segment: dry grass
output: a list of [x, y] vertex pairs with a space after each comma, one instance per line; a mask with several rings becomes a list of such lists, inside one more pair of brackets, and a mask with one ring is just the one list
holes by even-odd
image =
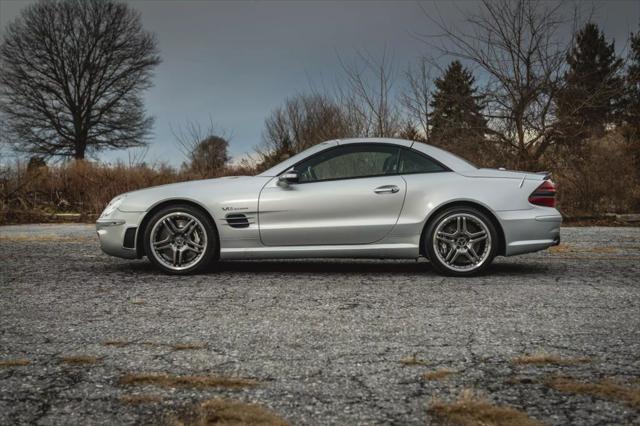
[[105, 341], [102, 343], [105, 347], [106, 346], [123, 347], [128, 345], [132, 342], [121, 340], [107, 340], [109, 341]]
[[450, 376], [451, 375], [457, 373], [454, 371], [449, 369], [443, 368], [444, 369], [439, 369], [434, 371], [428, 372], [422, 375], [422, 378], [426, 380], [433, 381], [438, 381], [443, 380]]
[[535, 380], [529, 377], [510, 376], [512, 377], [508, 377], [505, 381], [505, 384], [511, 385], [522, 384], [530, 384], [535, 383]]
[[106, 164], [83, 160], [79, 160], [30, 169], [26, 162], [18, 161], [13, 164], [0, 164], [0, 223], [32, 223], [56, 220], [90, 220], [102, 211], [110, 199], [119, 194], [142, 188], [196, 179], [215, 177], [226, 175], [241, 175], [254, 174], [256, 170], [246, 165], [227, 166], [211, 175], [196, 174], [188, 171], [180, 171], [163, 164], [157, 164], [152, 167], [146, 165]]
[[215, 425], [234, 426], [286, 426], [290, 424], [271, 411], [259, 405], [224, 399], [211, 399], [203, 402], [180, 418], [174, 419], [173, 423], [177, 426], [211, 426]]
[[224, 388], [239, 388], [254, 387], [258, 385], [257, 381], [249, 379], [233, 377], [213, 376], [186, 376], [172, 375], [153, 373], [146, 373], [138, 374], [130, 373], [121, 377], [119, 381], [120, 385], [153, 385], [174, 388], [178, 387], [199, 388], [221, 387]]
[[51, 242], [55, 241], [76, 242], [80, 242], [93, 241], [94, 237], [76, 236], [48, 235], [46, 234], [41, 235], [21, 234], [16, 234], [14, 235], [0, 235], [0, 241], [15, 242]]
[[142, 342], [142, 345], [150, 347], [164, 347], [171, 348], [176, 351], [205, 349], [207, 347], [203, 344], [197, 343], [178, 343], [174, 344], [158, 342], [144, 341], [146, 342]]
[[548, 250], [549, 252], [554, 253], [568, 253], [573, 251], [571, 247], [572, 246], [570, 246], [566, 244], [558, 244], [560, 245], [549, 247]]
[[29, 360], [25, 359], [15, 359], [11, 360], [0, 360], [0, 368], [6, 367], [10, 367], [25, 366], [30, 364], [31, 363]]
[[617, 253], [618, 249], [614, 247], [601, 247], [583, 248], [579, 248], [571, 245], [565, 244], [561, 244], [559, 245], [550, 247], [548, 250], [553, 253], [565, 254], [568, 253], [585, 253], [606, 254]]
[[457, 401], [449, 403], [437, 400], [434, 400], [428, 410], [431, 415], [438, 418], [448, 425], [467, 426], [538, 426], [542, 424], [536, 420], [529, 417], [526, 413], [507, 406], [496, 406], [485, 400], [477, 397], [469, 390], [464, 390]]
[[415, 354], [410, 357], [406, 357], [401, 359], [399, 362], [404, 366], [426, 366], [430, 364], [427, 361], [417, 358], [417, 354]]
[[80, 356], [72, 356], [60, 357], [60, 361], [67, 364], [78, 365], [90, 365], [95, 364], [101, 361], [101, 358], [90, 356], [78, 355]]
[[122, 395], [118, 398], [121, 403], [129, 405], [154, 404], [163, 402], [163, 397], [156, 395], [134, 394], [126, 394]]
[[603, 380], [597, 383], [588, 383], [580, 382], [568, 377], [556, 377], [548, 378], [545, 383], [550, 387], [556, 390], [567, 393], [582, 394], [589, 395], [606, 399], [622, 402], [636, 409], [640, 409], [640, 389], [627, 387], [610, 380]]
[[527, 355], [518, 357], [513, 359], [512, 362], [513, 364], [522, 365], [543, 365], [547, 364], [556, 365], [575, 365], [589, 363], [592, 361], [588, 358], [562, 358], [558, 356], [554, 355], [544, 354], [534, 354], [532, 355]]
[[174, 350], [178, 351], [187, 350], [193, 350], [206, 349], [205, 345], [201, 344], [190, 344], [186, 343], [188, 344], [176, 344], [172, 346]]

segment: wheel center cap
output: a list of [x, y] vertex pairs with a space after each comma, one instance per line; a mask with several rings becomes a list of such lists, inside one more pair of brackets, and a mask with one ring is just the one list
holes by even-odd
[[468, 242], [466, 237], [460, 237], [456, 240], [456, 244], [460, 247], [462, 247], [466, 245], [467, 243]]
[[184, 238], [179, 236], [175, 238], [175, 244], [178, 246], [182, 246], [184, 243]]

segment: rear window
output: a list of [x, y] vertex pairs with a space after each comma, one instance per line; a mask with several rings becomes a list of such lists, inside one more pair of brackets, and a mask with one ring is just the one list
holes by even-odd
[[413, 150], [402, 148], [399, 155], [398, 173], [402, 174], [423, 173], [429, 173], [447, 171], [446, 168], [434, 160]]

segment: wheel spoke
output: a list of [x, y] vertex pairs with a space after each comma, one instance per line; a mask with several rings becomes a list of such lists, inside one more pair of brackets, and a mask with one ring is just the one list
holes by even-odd
[[480, 236], [476, 238], [470, 239], [469, 242], [471, 245], [475, 244], [479, 242], [487, 239], [487, 234]]
[[173, 265], [178, 267], [181, 266], [182, 262], [182, 250], [180, 250], [176, 248], [174, 248], [173, 251]]
[[187, 240], [186, 242], [185, 249], [192, 251], [196, 253], [201, 253], [204, 248], [204, 246], [197, 243], [191, 240]]
[[161, 241], [154, 242], [153, 245], [156, 250], [163, 250], [171, 246], [172, 239], [168, 237], [168, 238], [165, 239]]
[[455, 248], [455, 253], [452, 258], [447, 262], [450, 264], [454, 264], [455, 260], [456, 261], [460, 254], [460, 250], [456, 249]]
[[437, 239], [448, 244], [453, 244], [453, 236], [454, 235], [443, 232], [438, 232], [438, 234], [436, 236]]
[[486, 238], [487, 233], [483, 230], [480, 231], [475, 233], [467, 233], [467, 235], [469, 238], [474, 239], [484, 236]]
[[475, 251], [472, 246], [469, 246], [466, 252], [466, 254], [470, 261], [474, 263], [478, 263], [480, 259], [476, 252]]
[[460, 233], [462, 229], [462, 219], [461, 217], [457, 217], [456, 226], [456, 233]]
[[181, 233], [183, 233], [185, 236], [191, 233], [197, 224], [197, 223], [195, 220], [191, 219], [185, 226], [180, 229]]
[[467, 224], [467, 219], [466, 217], [462, 217], [462, 227], [461, 232], [468, 235]]
[[448, 263], [452, 262], [452, 258], [458, 257], [457, 256], [458, 249], [457, 249], [454, 247], [452, 247], [445, 257], [445, 262], [449, 262]]
[[165, 219], [163, 223], [164, 223], [167, 229], [172, 236], [177, 234], [178, 232], [178, 230], [175, 225], [172, 221], [171, 218], [166, 218], [168, 219]]

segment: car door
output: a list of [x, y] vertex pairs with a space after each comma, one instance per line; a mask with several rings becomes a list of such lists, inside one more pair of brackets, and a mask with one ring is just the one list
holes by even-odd
[[406, 182], [397, 173], [399, 146], [376, 143], [354, 143], [330, 148], [307, 158], [293, 167], [298, 176], [298, 181], [285, 185], [279, 185], [277, 176], [263, 188], [259, 200], [259, 227], [262, 243], [268, 246], [336, 245], [373, 243], [382, 239], [393, 229], [401, 212], [406, 192]]

